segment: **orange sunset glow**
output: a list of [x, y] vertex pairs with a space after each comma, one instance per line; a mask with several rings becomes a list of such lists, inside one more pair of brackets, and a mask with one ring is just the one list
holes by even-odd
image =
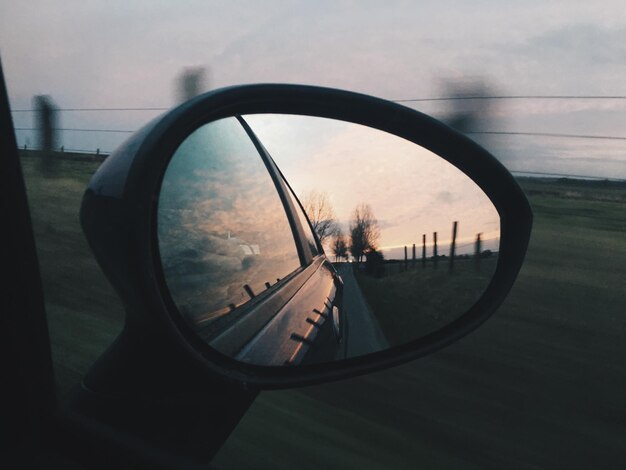
[[429, 255], [433, 242], [433, 233], [437, 232], [440, 253], [444, 253], [451, 240], [452, 222], [458, 221], [457, 254], [470, 253], [477, 234], [481, 233], [483, 247], [497, 252], [499, 239], [499, 216], [493, 205], [476, 184], [454, 166], [428, 150], [404, 139], [378, 130], [356, 124], [315, 117], [287, 115], [250, 115], [245, 118], [272, 156], [300, 199], [313, 190], [327, 193], [341, 228], [346, 234], [355, 207], [361, 203], [369, 204], [378, 221], [380, 232], [379, 247], [388, 259], [404, 257], [403, 248], [415, 244], [421, 249], [422, 234], [426, 234], [426, 244]]

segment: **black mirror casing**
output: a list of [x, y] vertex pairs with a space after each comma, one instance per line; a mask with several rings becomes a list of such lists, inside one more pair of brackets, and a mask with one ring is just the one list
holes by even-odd
[[[490, 154], [471, 140], [441, 123], [412, 109], [372, 97], [339, 90], [295, 85], [250, 85], [222, 89], [204, 94], [174, 109], [146, 126], [109, 157], [93, 178], [85, 195], [81, 211], [81, 222], [91, 246], [106, 275], [121, 295], [127, 308], [127, 330], [146, 338], [152, 335], [159, 338], [159, 348], [184, 359], [212, 377], [253, 387], [278, 388], [309, 384], [361, 374], [404, 362], [437, 350], [469, 333], [487, 319], [501, 303], [510, 289], [522, 264], [531, 231], [532, 213], [524, 194], [508, 171]], [[383, 351], [334, 363], [309, 365], [292, 368], [266, 367], [240, 363], [217, 352], [200, 340], [182, 319], [168, 293], [160, 264], [156, 234], [156, 206], [161, 181], [169, 160], [185, 137], [204, 123], [231, 116], [257, 113], [299, 114], [338, 119], [376, 128], [411, 141], [437, 154], [464, 172], [486, 193], [500, 215], [501, 243], [499, 260], [493, 280], [480, 300], [463, 316], [449, 325], [418, 340]]]
[[[187, 102], [157, 118], [136, 133], [107, 159], [93, 177], [84, 196], [80, 214], [83, 230], [102, 269], [123, 300], [127, 313], [125, 327], [120, 336], [92, 367], [69, 405], [75, 415], [104, 423], [111, 429], [124, 429], [151, 445], [151, 463], [164, 461], [164, 450], [205, 463], [221, 446], [261, 389], [283, 388], [313, 384], [354, 376], [405, 362], [438, 350], [469, 333], [485, 321], [505, 299], [521, 267], [531, 232], [532, 212], [523, 192], [508, 171], [490, 154], [471, 140], [441, 123], [412, 109], [372, 97], [344, 91], [309, 86], [268, 84], [239, 86], [212, 91]], [[156, 225], [159, 189], [169, 161], [178, 147], [189, 134], [202, 125], [222, 118], [259, 113], [307, 115], [337, 119], [375, 128], [409, 140], [437, 154], [462, 171], [480, 187], [492, 202], [500, 216], [500, 249], [495, 275], [483, 295], [467, 313], [447, 326], [412, 342], [367, 355], [334, 362], [288, 367], [268, 367], [239, 362], [214, 350], [198, 337], [178, 312], [167, 288], [160, 262]]]

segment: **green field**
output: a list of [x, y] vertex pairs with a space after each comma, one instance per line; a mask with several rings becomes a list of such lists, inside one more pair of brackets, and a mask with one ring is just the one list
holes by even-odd
[[[421, 360], [375, 374], [316, 387], [262, 393], [214, 461], [216, 468], [355, 468], [364, 469], [413, 468], [568, 468], [623, 468], [626, 457], [626, 227], [626, 186], [520, 179], [536, 214], [528, 256], [516, 285], [502, 308], [480, 329], [454, 345]], [[123, 307], [95, 264], [79, 227], [77, 213], [83, 189], [97, 163], [62, 160], [57, 179], [41, 179], [35, 157], [24, 157], [23, 162], [43, 276], [56, 374], [61, 392], [69, 388], [122, 328]]]

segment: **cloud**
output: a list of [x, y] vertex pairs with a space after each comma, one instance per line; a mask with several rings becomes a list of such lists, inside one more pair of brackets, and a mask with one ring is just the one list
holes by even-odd
[[554, 61], [574, 64], [578, 66], [594, 66], [617, 65], [624, 66], [626, 62], [626, 27], [613, 28], [601, 26], [597, 24], [581, 23], [583, 24], [574, 24], [530, 38], [520, 50], [532, 55], [535, 59], [540, 58], [545, 61]]
[[[189, 1], [183, 7], [161, 2], [55, 2], [34, 0], [27, 2], [3, 2], [0, 14], [0, 43], [11, 103], [16, 108], [29, 108], [33, 94], [48, 93], [63, 107], [148, 106], [169, 106], [175, 103], [175, 80], [183, 66], [198, 65], [209, 67], [213, 87], [256, 82], [308, 83], [355, 90], [391, 99], [433, 97], [445, 92], [446, 79], [483, 78], [503, 94], [626, 94], [626, 24], [623, 1], [580, 2], [532, 0], [504, 5], [496, 0], [419, 2], [245, 1], [213, 2]], [[588, 126], [601, 130], [617, 127], [625, 119], [626, 109], [614, 102], [523, 102], [494, 106], [498, 120], [495, 127], [532, 124], [532, 117], [542, 116], [542, 130], [567, 132], [568, 118], [574, 111], [589, 112]], [[61, 123], [67, 127], [137, 129], [155, 115], [143, 113], [64, 113]], [[114, 149], [126, 135], [66, 132], [63, 136], [65, 147]], [[440, 117], [446, 109], [443, 103], [414, 103], [415, 108]], [[32, 127], [31, 115], [16, 116], [19, 127]], [[18, 132], [21, 145], [29, 136], [28, 131]], [[542, 142], [559, 150], [556, 141]], [[592, 114], [610, 109], [618, 113]]]

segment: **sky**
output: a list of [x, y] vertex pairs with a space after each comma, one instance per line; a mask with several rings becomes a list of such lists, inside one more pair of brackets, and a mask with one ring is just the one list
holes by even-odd
[[[185, 66], [207, 67], [206, 89], [244, 83], [271, 82], [315, 84], [357, 91], [392, 100], [448, 96], [479, 83], [491, 95], [626, 96], [626, 9], [621, 1], [427, 1], [181, 1], [52, 1], [31, 0], [27, 2], [3, 2], [0, 6], [0, 50], [13, 110], [31, 109], [34, 94], [49, 94], [60, 108], [170, 107], [176, 104], [176, 80]], [[479, 110], [478, 131], [548, 133], [626, 137], [626, 99], [522, 99], [518, 100], [488, 100]], [[532, 171], [626, 178], [626, 140], [525, 136], [473, 135], [511, 170]], [[135, 130], [161, 111], [61, 112], [60, 125], [65, 128]], [[61, 143], [67, 148], [113, 150], [129, 133], [63, 131]], [[468, 103], [439, 101], [405, 103], [435, 117], [444, 118]], [[16, 127], [27, 128], [34, 126], [31, 112], [13, 112]], [[18, 144], [37, 145], [30, 130], [18, 130]]]
[[376, 243], [387, 259], [404, 257], [404, 246], [411, 250], [412, 244], [417, 244], [417, 257], [421, 256], [422, 234], [427, 234], [428, 257], [432, 254], [433, 233], [437, 232], [440, 253], [448, 253], [452, 232], [452, 223], [457, 220], [457, 254], [473, 253], [476, 234], [481, 233], [485, 249], [499, 250], [499, 217], [496, 209], [480, 188], [457, 168], [430, 151], [402, 138], [365, 126], [329, 119], [304, 116], [262, 114], [244, 117], [270, 154], [293, 189], [303, 202], [312, 191], [323, 192], [327, 197], [342, 231], [347, 236], [355, 208], [362, 203], [369, 204], [380, 229], [380, 238]]

